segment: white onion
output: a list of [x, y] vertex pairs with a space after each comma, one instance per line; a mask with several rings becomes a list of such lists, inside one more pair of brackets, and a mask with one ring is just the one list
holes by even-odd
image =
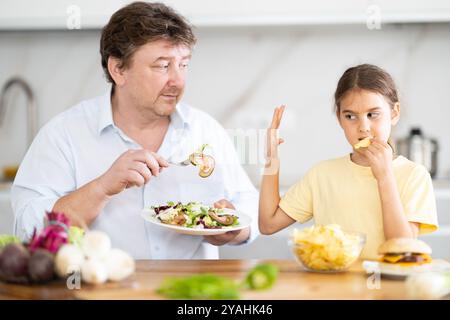
[[85, 261], [81, 267], [81, 272], [82, 280], [87, 283], [92, 284], [100, 284], [106, 282], [108, 278], [108, 273], [105, 264], [101, 261], [95, 259], [85, 260]]
[[114, 281], [120, 281], [128, 277], [134, 272], [135, 268], [135, 263], [133, 259], [130, 255], [123, 251], [119, 249], [112, 249], [108, 256], [105, 260], [105, 264], [108, 272], [108, 276], [109, 280]]
[[84, 255], [80, 248], [75, 245], [71, 244], [65, 244], [59, 249], [56, 255], [55, 260], [55, 270], [58, 276], [65, 277], [71, 273], [78, 270], [79, 271], [85, 259]]
[[82, 244], [82, 249], [87, 258], [92, 259], [97, 259], [101, 260], [107, 257], [111, 249], [111, 243], [110, 239], [107, 234], [101, 231], [96, 230], [90, 231], [86, 233], [83, 239]]
[[406, 284], [405, 283], [409, 299], [439, 299], [450, 293], [450, 290], [448, 280], [446, 276], [442, 274], [430, 272], [419, 274], [408, 277]]

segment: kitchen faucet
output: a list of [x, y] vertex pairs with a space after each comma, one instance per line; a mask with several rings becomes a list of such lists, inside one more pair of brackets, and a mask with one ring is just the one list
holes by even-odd
[[5, 117], [7, 105], [7, 94], [10, 89], [16, 85], [23, 89], [26, 95], [27, 99], [27, 146], [30, 146], [36, 133], [37, 127], [37, 112], [36, 103], [33, 92], [29, 84], [23, 79], [19, 77], [12, 77], [5, 83], [0, 94], [0, 127], [2, 126]]

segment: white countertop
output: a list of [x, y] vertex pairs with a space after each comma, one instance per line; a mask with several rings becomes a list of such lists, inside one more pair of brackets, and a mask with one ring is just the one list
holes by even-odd
[[450, 179], [435, 179], [437, 180], [433, 180], [434, 189], [436, 198], [439, 199], [450, 199]]
[[[450, 179], [435, 179], [437, 180], [433, 180], [434, 189], [436, 198], [439, 199], [450, 199]], [[9, 198], [10, 194], [10, 190], [12, 185], [12, 182], [10, 182], [0, 181], [0, 199], [5, 198]], [[283, 194], [287, 191], [289, 187], [287, 186], [281, 186], [280, 189], [280, 193]]]
[[[438, 231], [421, 237], [433, 247], [433, 251], [436, 257], [446, 258], [449, 256], [448, 245], [450, 234], [450, 225], [444, 222], [449, 220], [443, 218], [449, 215], [443, 214], [448, 212], [448, 208], [440, 212], [440, 220], [441, 224]], [[287, 228], [281, 232], [271, 236], [262, 236], [252, 245], [247, 248], [243, 248], [239, 254], [244, 257], [248, 257], [260, 255], [264, 258], [267, 254], [267, 246], [278, 249], [277, 245], [284, 244], [289, 232], [292, 232], [292, 228], [300, 227], [296, 224], [291, 228]], [[0, 182], [0, 234], [12, 234], [14, 219], [10, 203], [10, 196], [11, 182]], [[433, 181], [435, 188], [436, 199], [447, 202], [442, 204], [447, 208], [447, 204], [450, 199], [450, 179], [448, 180], [437, 180]], [[225, 247], [220, 250], [222, 259], [229, 254], [237, 255], [235, 251], [227, 252], [231, 250]], [[278, 257], [290, 257], [290, 252], [276, 249], [278, 252]], [[305, 227], [312, 225], [313, 221], [310, 221], [301, 227]], [[287, 188], [282, 188], [282, 191], [286, 192]]]

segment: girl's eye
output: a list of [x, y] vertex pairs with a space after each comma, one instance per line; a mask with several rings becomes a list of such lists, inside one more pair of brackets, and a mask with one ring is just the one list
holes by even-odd
[[350, 114], [346, 114], [345, 117], [346, 119], [351, 120], [357, 119], [356, 118], [354, 115]]
[[371, 112], [373, 113], [368, 113], [368, 118], [377, 118], [379, 115], [379, 113], [375, 112]]

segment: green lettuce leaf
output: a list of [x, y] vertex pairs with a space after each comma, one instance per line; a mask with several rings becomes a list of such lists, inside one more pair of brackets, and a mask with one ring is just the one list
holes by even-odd
[[20, 243], [21, 241], [19, 238], [12, 235], [0, 235], [0, 248], [1, 248], [11, 243]]
[[161, 286], [157, 290], [158, 293], [172, 299], [239, 299], [240, 296], [237, 283], [228, 278], [210, 274], [197, 274], [192, 276], [177, 278], [178, 277], [172, 277], [166, 278]]
[[164, 280], [161, 286], [157, 289], [157, 293], [171, 299], [240, 299], [240, 289], [260, 290], [271, 288], [276, 281], [278, 274], [278, 267], [272, 264], [264, 263], [266, 264], [260, 264], [251, 269], [246, 275], [243, 281], [239, 283], [229, 278], [212, 274], [196, 274], [185, 277], [169, 277]]

